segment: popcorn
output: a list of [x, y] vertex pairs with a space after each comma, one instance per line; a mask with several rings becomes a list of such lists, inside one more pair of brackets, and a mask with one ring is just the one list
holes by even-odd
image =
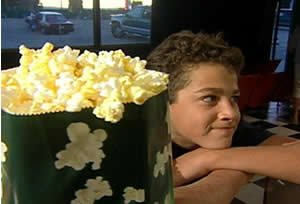
[[145, 201], [145, 193], [144, 189], [136, 189], [132, 187], [127, 187], [124, 189], [124, 193], [123, 196], [125, 200], [125, 202], [123, 203], [127, 204], [131, 202], [131, 201], [140, 202], [140, 203]]
[[169, 160], [169, 154], [170, 156], [169, 149], [169, 145], [165, 145], [167, 146], [164, 146], [164, 149], [162, 153], [158, 152], [157, 151], [156, 158], [156, 165], [155, 163], [153, 174], [156, 179], [159, 175], [160, 172], [163, 176], [165, 173], [165, 164], [167, 164]]
[[[1, 162], [5, 162], [6, 161], [6, 157], [5, 154], [7, 151], [8, 150], [6, 145], [5, 143], [1, 141]], [[1, 181], [0, 179], [1, 183], [0, 190], [0, 198], [2, 198], [2, 190], [4, 186], [3, 184], [2, 186], [2, 173], [1, 171], [0, 177]], [[2, 169], [1, 170], [2, 172]]]
[[106, 121], [109, 121], [113, 123], [117, 122], [122, 118], [124, 110], [124, 105], [118, 100], [114, 98], [109, 98], [105, 100], [104, 100], [102, 104], [101, 105], [96, 107], [93, 112], [97, 117], [101, 118], [105, 118]]
[[100, 149], [103, 145], [103, 143], [107, 137], [105, 130], [101, 129], [94, 130], [91, 134], [90, 129], [87, 124], [80, 122], [76, 123], [71, 123], [67, 128], [67, 132], [68, 136], [71, 141], [72, 142], [66, 145], [66, 149], [60, 152], [56, 155], [58, 159], [55, 163], [56, 168], [59, 169], [63, 168], [65, 166], [69, 166], [77, 170], [82, 170], [85, 166], [86, 163], [93, 162], [92, 169], [100, 169], [102, 160], [105, 156], [104, 152]]
[[53, 51], [54, 46], [50, 43], [46, 43], [41, 49], [37, 50], [29, 49], [23, 45], [18, 49], [22, 55], [20, 62], [20, 67], [2, 72], [1, 80], [2, 96], [2, 108], [8, 112], [15, 114], [23, 114], [28, 115], [62, 111], [67, 111], [72, 112], [79, 111], [83, 108], [94, 108], [93, 113], [98, 117], [116, 124], [123, 116], [124, 108], [126, 103], [135, 103], [140, 105], [150, 98], [166, 90], [168, 82], [168, 75], [160, 72], [145, 69], [146, 61], [142, 60], [138, 57], [132, 58], [124, 54], [122, 50], [110, 51], [101, 51], [97, 54], [86, 50], [80, 55], [80, 51], [71, 48], [67, 46], [63, 48]]
[[105, 196], [112, 196], [113, 193], [110, 186], [108, 181], [102, 180], [102, 178], [103, 177], [99, 176], [95, 178], [97, 179], [88, 179], [86, 184], [84, 185], [88, 188], [77, 190], [75, 194], [77, 198], [71, 201], [71, 204], [93, 204], [95, 200], [98, 200]]

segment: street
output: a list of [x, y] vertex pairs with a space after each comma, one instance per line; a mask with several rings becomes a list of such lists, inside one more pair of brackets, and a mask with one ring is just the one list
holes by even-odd
[[[61, 47], [67, 45], [74, 47], [77, 46], [92, 46], [94, 42], [93, 35], [93, 21], [91, 20], [71, 19], [74, 24], [75, 31], [67, 34], [51, 34], [47, 35], [43, 34], [39, 31], [32, 32], [29, 28], [27, 23], [25, 23], [24, 19], [10, 18], [1, 18], [1, 24], [2, 34], [1, 32], [2, 49], [17, 48], [23, 44], [28, 47], [33, 48], [38, 48], [42, 47], [45, 42], [50, 42], [57, 47]], [[115, 38], [113, 37], [110, 29], [109, 20], [101, 20], [101, 45], [121, 44], [142, 43], [150, 43], [149, 39], [133, 36], [127, 36], [121, 39]], [[286, 54], [289, 31], [286, 27], [279, 27], [278, 34], [278, 38], [275, 53], [275, 59], [283, 59], [281, 66], [283, 65]]]
[[[67, 34], [51, 34], [47, 35], [43, 34], [39, 31], [32, 32], [29, 28], [27, 23], [25, 23], [24, 19], [10, 18], [1, 18], [1, 41], [2, 43], [1, 48], [4, 49], [13, 48], [17, 48], [23, 44], [27, 47], [34, 48], [40, 48], [46, 42], [50, 42], [58, 47], [67, 45], [72, 46], [92, 46], [94, 41], [93, 36], [93, 20], [87, 20], [73, 19], [71, 20], [74, 24], [75, 31]], [[101, 20], [101, 40], [103, 45], [110, 44], [119, 44], [142, 43], [148, 43], [149, 39], [131, 36], [122, 38], [123, 39], [114, 38], [111, 33], [109, 24], [109, 20]]]

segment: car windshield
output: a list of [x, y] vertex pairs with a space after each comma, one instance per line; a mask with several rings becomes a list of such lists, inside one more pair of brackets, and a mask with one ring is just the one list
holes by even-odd
[[65, 20], [65, 17], [62, 15], [55, 14], [51, 14], [46, 16], [46, 21], [50, 22], [54, 22], [63, 21]]

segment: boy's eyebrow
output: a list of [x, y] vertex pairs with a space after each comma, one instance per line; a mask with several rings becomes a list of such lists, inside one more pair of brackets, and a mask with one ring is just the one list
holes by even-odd
[[[203, 89], [199, 89], [194, 92], [195, 93], [210, 92], [217, 93], [215, 94], [220, 94], [224, 93], [224, 89], [220, 88], [201, 88]], [[240, 94], [240, 90], [238, 89], [236, 89], [231, 93], [236, 94]]]
[[240, 94], [240, 90], [239, 89], [235, 89], [233, 92], [233, 94]]

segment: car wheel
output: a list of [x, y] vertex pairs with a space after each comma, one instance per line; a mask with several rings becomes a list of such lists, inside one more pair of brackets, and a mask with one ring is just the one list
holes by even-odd
[[120, 25], [119, 23], [115, 23], [113, 24], [112, 25], [111, 30], [114, 37], [119, 38], [123, 37], [124, 36], [124, 32], [120, 26]]

